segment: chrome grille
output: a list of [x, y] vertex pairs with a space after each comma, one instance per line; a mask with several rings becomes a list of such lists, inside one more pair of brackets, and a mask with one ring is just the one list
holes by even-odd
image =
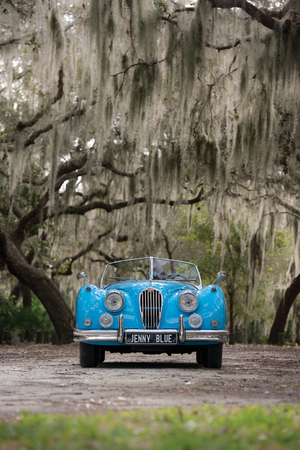
[[143, 325], [145, 329], [156, 329], [159, 327], [161, 319], [163, 299], [160, 291], [156, 289], [148, 290], [148, 289], [141, 292], [139, 297], [140, 309], [141, 317]]

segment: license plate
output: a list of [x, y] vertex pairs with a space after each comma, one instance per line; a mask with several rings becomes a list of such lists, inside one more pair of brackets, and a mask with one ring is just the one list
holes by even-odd
[[163, 345], [177, 344], [177, 333], [159, 332], [153, 332], [149, 333], [145, 332], [125, 332], [125, 340], [126, 344], [165, 344]]

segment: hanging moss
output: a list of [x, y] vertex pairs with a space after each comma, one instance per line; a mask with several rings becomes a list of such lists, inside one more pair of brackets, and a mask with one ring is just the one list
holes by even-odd
[[155, 89], [155, 85], [157, 74], [157, 68], [154, 66], [148, 66], [141, 63], [134, 71], [132, 82], [132, 89], [130, 103], [131, 120], [135, 120], [136, 115], [141, 117], [145, 110], [148, 106], [150, 102]]
[[232, 156], [232, 165], [235, 167], [240, 168], [241, 162], [239, 157], [242, 152], [242, 126], [239, 124], [238, 123], [235, 139], [234, 146], [234, 150]]
[[[107, 30], [108, 34], [112, 37], [114, 37], [115, 31], [115, 24], [113, 14], [113, 10], [112, 12], [111, 6], [110, 9], [107, 24]], [[111, 1], [110, 3], [112, 3], [112, 0]]]
[[121, 63], [123, 71], [124, 70], [126, 70], [128, 66], [129, 62], [129, 59], [127, 55], [125, 54], [123, 55], [122, 56]]
[[183, 43], [182, 48], [184, 63], [182, 66], [183, 70], [183, 84], [185, 88], [191, 90], [194, 82], [197, 70], [201, 64], [202, 55], [203, 51], [203, 37], [202, 39], [203, 29], [201, 15], [201, 10], [198, 6], [194, 15], [190, 25], [185, 34]]
[[110, 99], [107, 99], [105, 111], [106, 126], [109, 127], [111, 124], [113, 116], [113, 107], [112, 103]]
[[243, 69], [241, 73], [240, 84], [240, 93], [243, 94], [247, 86], [247, 74], [245, 69]]
[[158, 150], [154, 152], [152, 164], [152, 176], [154, 184], [156, 187], [159, 183], [160, 179], [160, 161], [159, 152]]
[[[284, 195], [294, 194], [299, 182], [298, 152], [300, 135], [299, 124], [300, 61], [299, 38], [290, 33], [284, 34], [280, 27], [273, 32], [235, 8], [231, 10], [212, 8], [209, 2], [198, 1], [196, 11], [171, 14], [175, 7], [173, 1], [167, 1], [159, 11], [150, 0], [91, 0], [90, 4], [77, 1], [70, 3], [63, 0], [49, 11], [49, 2], [37, 2], [35, 12], [26, 25], [35, 35], [35, 41], [1, 50], [3, 70], [1, 84], [3, 91], [0, 110], [1, 138], [10, 137], [18, 122], [34, 116], [38, 111], [45, 111], [35, 125], [14, 134], [14, 142], [3, 142], [3, 147], [9, 156], [3, 163], [10, 177], [10, 189], [12, 194], [25, 172], [28, 149], [24, 144], [32, 132], [49, 128], [30, 145], [32, 159], [40, 169], [40, 176], [48, 175], [48, 186], [51, 192], [51, 207], [61, 206], [59, 199], [69, 205], [77, 204], [92, 193], [108, 203], [129, 200], [133, 196], [146, 197], [148, 206], [135, 205], [121, 214], [98, 212], [96, 218], [88, 218], [89, 230], [110, 226], [120, 234], [123, 228], [132, 236], [147, 223], [151, 230], [151, 239], [155, 243], [156, 221], [167, 221], [168, 208], [153, 205], [153, 198], [162, 198], [167, 202], [185, 196], [201, 183], [206, 193], [211, 191], [210, 205], [216, 224], [225, 236], [230, 219], [237, 215], [247, 221], [252, 248], [251, 267], [257, 269], [253, 286], [260, 272], [266, 226], [261, 215], [274, 212], [272, 186], [279, 192], [284, 185]], [[87, 172], [75, 187], [71, 182], [55, 196], [54, 189], [57, 166], [71, 158], [74, 153], [88, 153]], [[3, 17], [3, 26], [9, 38], [12, 28], [21, 35], [24, 31], [17, 21]], [[51, 104], [58, 90], [58, 68], [63, 66], [63, 97]], [[136, 177], [124, 177], [103, 167], [103, 160], [120, 172], [133, 172], [142, 167]], [[133, 246], [136, 250], [143, 247], [135, 242]]]
[[216, 178], [218, 170], [218, 150], [216, 144], [213, 142], [207, 142], [205, 146], [204, 160], [207, 167], [208, 175], [208, 182], [212, 184], [213, 184]]
[[101, 18], [100, 7], [101, 9], [100, 2], [97, 0], [91, 0], [91, 7], [90, 12], [91, 10], [90, 21], [90, 28], [92, 33], [94, 34], [98, 34], [101, 26]]
[[263, 233], [264, 233], [264, 230], [260, 229], [251, 237], [249, 249], [249, 253], [251, 280], [251, 287], [253, 291], [256, 288], [262, 272], [263, 266], [265, 241]]
[[62, 49], [64, 42], [63, 33], [62, 31], [60, 22], [58, 18], [57, 11], [54, 9], [52, 9], [51, 14], [50, 23], [50, 27], [52, 34], [52, 38], [57, 50], [58, 50]]

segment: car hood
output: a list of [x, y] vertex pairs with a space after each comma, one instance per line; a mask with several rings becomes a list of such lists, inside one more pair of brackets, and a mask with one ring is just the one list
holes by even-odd
[[[171, 295], [178, 291], [191, 291], [197, 293], [197, 288], [192, 285], [188, 283], [184, 283], [175, 281], [152, 281], [151, 286], [153, 289], [157, 289], [164, 295]], [[150, 282], [149, 280], [145, 281], [136, 281], [120, 282], [112, 284], [105, 288], [107, 292], [116, 290], [126, 292], [131, 295], [138, 293], [150, 287]]]

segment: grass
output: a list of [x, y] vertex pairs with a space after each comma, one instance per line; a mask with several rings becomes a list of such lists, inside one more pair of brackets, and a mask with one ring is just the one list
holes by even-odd
[[0, 450], [7, 450], [86, 450], [130, 450], [240, 450], [278, 450], [282, 449], [299, 450], [300, 446], [300, 405], [283, 405], [275, 407], [260, 406], [256, 405], [239, 408], [215, 407], [210, 405], [195, 409], [168, 408], [160, 410], [138, 410], [83, 416], [41, 415], [30, 415], [23, 413], [20, 419], [12, 422], [0, 422]]

